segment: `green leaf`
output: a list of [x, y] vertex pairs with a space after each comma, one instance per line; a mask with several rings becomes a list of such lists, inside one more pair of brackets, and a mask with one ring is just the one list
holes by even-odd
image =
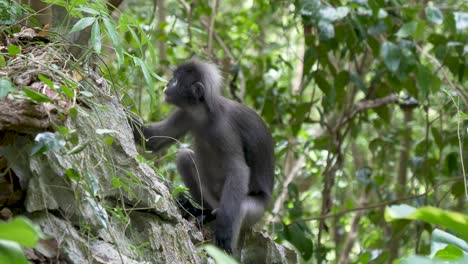
[[81, 91], [78, 93], [84, 96], [89, 98], [93, 97], [93, 94], [91, 92], [85, 91]]
[[93, 25], [91, 33], [91, 41], [93, 45], [93, 47], [96, 53], [99, 54], [101, 53], [101, 36], [100, 27], [98, 21], [96, 21]]
[[11, 45], [8, 46], [7, 49], [10, 56], [14, 56], [21, 53], [21, 48], [19, 46], [11, 44]]
[[304, 55], [304, 58], [303, 75], [306, 76], [310, 73], [309, 72], [316, 61], [317, 61], [318, 55], [317, 51], [313, 47], [309, 47], [311, 48], [308, 48]]
[[0, 222], [0, 239], [5, 240], [9, 240], [15, 242], [24, 247], [34, 247], [37, 243], [39, 239], [40, 233], [39, 229], [28, 219], [23, 217], [17, 217], [12, 220], [8, 222]]
[[326, 6], [320, 10], [320, 19], [327, 20], [325, 21], [333, 22], [337, 20], [341, 19], [347, 16], [350, 11], [351, 10], [347, 7], [339, 7], [335, 9], [335, 8], [330, 6]]
[[432, 6], [429, 6], [425, 8], [425, 10], [426, 18], [431, 22], [438, 25], [442, 24], [443, 20], [443, 15], [441, 11], [437, 8]]
[[77, 145], [69, 151], [65, 154], [67, 155], [70, 155], [79, 153], [84, 150], [87, 146], [89, 142], [84, 142], [84, 143]]
[[66, 98], [72, 99], [74, 97], [74, 93], [72, 89], [70, 89], [67, 85], [63, 85], [60, 87], [62, 92], [68, 97]]
[[84, 29], [88, 27], [96, 21], [96, 18], [92, 17], [87, 17], [80, 19], [72, 28], [70, 32], [70, 33], [83, 30]]
[[344, 97], [346, 90], [345, 91], [345, 86], [349, 83], [350, 79], [350, 75], [348, 71], [341, 71], [336, 77], [334, 81], [334, 87], [336, 91], [337, 95], [337, 97]]
[[305, 224], [298, 222], [288, 225], [284, 225], [284, 235], [287, 240], [296, 247], [303, 259], [306, 260], [310, 259], [313, 253], [313, 244], [310, 238], [307, 237], [306, 234], [310, 233], [310, 232]]
[[319, 70], [314, 73], [314, 79], [321, 91], [327, 96], [331, 96], [332, 94], [332, 87], [329, 83], [325, 78], [324, 76], [327, 76], [326, 72]]
[[113, 26], [113, 24], [109, 19], [105, 18], [103, 18], [103, 22], [107, 32], [115, 49], [115, 50], [117, 57], [118, 63], [119, 65], [122, 63], [123, 59], [123, 49], [120, 43], [117, 31], [115, 30], [115, 26]]
[[100, 15], [99, 11], [95, 10], [91, 8], [85, 7], [79, 7], [74, 9], [87, 13], [94, 15]]
[[17, 243], [11, 241], [3, 240], [0, 239], [0, 263], [6, 263], [23, 264], [27, 264], [28, 262], [26, 258], [20, 245]]
[[207, 245], [204, 245], [200, 248], [204, 249], [207, 253], [209, 255], [214, 259], [217, 264], [238, 264], [238, 263], [235, 259], [228, 255], [223, 251], [215, 246], [210, 244], [205, 244]]
[[78, 112], [78, 111], [77, 107], [73, 107], [69, 109], [68, 108], [68, 113], [72, 116], [77, 116]]
[[466, 254], [468, 258], [468, 243], [465, 241], [449, 233], [448, 233], [436, 228], [432, 233], [431, 250], [431, 255], [433, 255], [438, 251], [445, 248], [447, 245], [451, 245], [456, 247], [460, 249], [466, 253]]
[[452, 152], [446, 155], [446, 162], [447, 168], [449, 175], [454, 175], [455, 172], [456, 174], [458, 167], [458, 162], [459, 156], [457, 152]]
[[417, 69], [417, 80], [420, 88], [423, 93], [423, 97], [424, 97], [428, 94], [430, 90], [430, 86], [432, 77], [432, 74], [428, 67], [424, 65], [420, 65]]
[[39, 80], [40, 80], [52, 89], [54, 89], [54, 85], [53, 83], [50, 79], [45, 76], [41, 74], [38, 74], [38, 76]]
[[10, 93], [12, 93], [16, 91], [16, 90], [13, 86], [13, 85], [9, 79], [5, 78], [1, 78], [0, 81], [0, 100], [4, 98]]
[[52, 99], [51, 99], [45, 95], [41, 93], [39, 93], [33, 90], [27, 88], [23, 88], [25, 95], [34, 101], [42, 103], [45, 102], [52, 102]]
[[446, 260], [457, 260], [463, 257], [463, 251], [457, 247], [452, 245], [449, 245], [444, 248], [445, 249], [440, 250], [436, 253], [434, 257], [435, 259]]
[[59, 132], [52, 133], [50, 132], [44, 132], [36, 135], [35, 139], [35, 143], [31, 149], [31, 156], [44, 153], [48, 151], [56, 151], [61, 149], [65, 146], [65, 142]]
[[182, 193], [189, 190], [189, 189], [184, 186], [178, 186], [171, 192], [171, 196], [174, 197], [181, 193]]
[[0, 68], [5, 67], [7, 64], [5, 60], [5, 59], [4, 55], [0, 54]]
[[333, 24], [328, 21], [324, 20], [321, 20], [318, 25], [320, 33], [320, 35], [319, 35], [321, 40], [327, 40], [331, 39], [335, 37], [335, 32]]
[[115, 140], [115, 138], [110, 136], [106, 136], [105, 138], [104, 136], [104, 142], [107, 146], [111, 146]]
[[414, 34], [417, 28], [418, 24], [416, 21], [414, 21], [404, 24], [396, 34], [398, 37], [403, 38], [411, 36]]
[[442, 138], [441, 134], [437, 128], [436, 127], [432, 127], [431, 129], [432, 135], [434, 139], [435, 142], [439, 148], [439, 149], [443, 149], [443, 147], [444, 147]]
[[426, 22], [423, 20], [419, 20], [417, 27], [413, 35], [414, 39], [417, 40], [421, 40], [424, 36], [425, 31], [426, 27]]
[[140, 58], [134, 57], [134, 64], [140, 66], [142, 72], [145, 80], [150, 90], [150, 94], [153, 94], [154, 91], [153, 90], [154, 85], [153, 80], [151, 77], [150, 71], [144, 61], [143, 62]]
[[65, 170], [65, 175], [69, 178], [77, 182], [79, 182], [82, 178], [80, 174], [76, 169], [72, 168]]
[[468, 27], [468, 13], [460, 12], [454, 12], [453, 14], [454, 16], [455, 24], [457, 31], [461, 31]]
[[461, 213], [448, 211], [433, 207], [422, 207], [418, 209], [404, 204], [402, 205], [398, 205], [387, 207], [385, 213], [385, 217], [386, 221], [392, 221], [401, 219], [412, 220], [418, 220], [426, 222], [431, 224], [435, 224], [449, 229], [463, 239], [468, 240], [468, 216]]
[[381, 55], [387, 68], [392, 72], [396, 72], [398, 69], [400, 65], [400, 61], [402, 56], [400, 48], [398, 46], [391, 42], [386, 42], [382, 45], [381, 50]]
[[410, 257], [405, 257], [398, 262], [400, 264], [436, 264], [431, 258], [422, 256], [408, 256]]

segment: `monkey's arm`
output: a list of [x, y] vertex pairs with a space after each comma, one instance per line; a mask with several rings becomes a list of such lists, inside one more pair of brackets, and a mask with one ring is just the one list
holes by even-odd
[[191, 121], [187, 114], [181, 110], [178, 109], [173, 112], [165, 119], [159, 122], [153, 123], [148, 128], [139, 122], [133, 122], [132, 126], [135, 139], [137, 143], [141, 144], [150, 150], [156, 152], [167, 146], [176, 142], [176, 140], [185, 135], [189, 131]]

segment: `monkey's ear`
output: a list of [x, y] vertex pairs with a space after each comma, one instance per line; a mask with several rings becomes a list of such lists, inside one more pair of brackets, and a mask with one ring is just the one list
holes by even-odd
[[197, 99], [199, 99], [199, 100], [203, 98], [204, 94], [205, 87], [204, 86], [201, 82], [197, 82], [192, 85], [192, 87], [193, 91]]

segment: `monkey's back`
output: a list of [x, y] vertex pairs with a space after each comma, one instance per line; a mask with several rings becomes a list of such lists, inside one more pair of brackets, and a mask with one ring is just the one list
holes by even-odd
[[245, 160], [251, 171], [250, 184], [250, 192], [259, 195], [264, 194], [268, 200], [272, 192], [274, 181], [274, 169], [275, 165], [274, 152], [274, 146], [273, 139], [269, 130], [262, 118], [254, 110], [232, 100], [227, 99], [227, 116], [233, 123], [240, 136], [242, 144]]

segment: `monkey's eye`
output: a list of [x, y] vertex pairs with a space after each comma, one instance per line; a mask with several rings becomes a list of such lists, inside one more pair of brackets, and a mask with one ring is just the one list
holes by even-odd
[[177, 79], [173, 78], [169, 81], [169, 85], [173, 86], [177, 85]]

